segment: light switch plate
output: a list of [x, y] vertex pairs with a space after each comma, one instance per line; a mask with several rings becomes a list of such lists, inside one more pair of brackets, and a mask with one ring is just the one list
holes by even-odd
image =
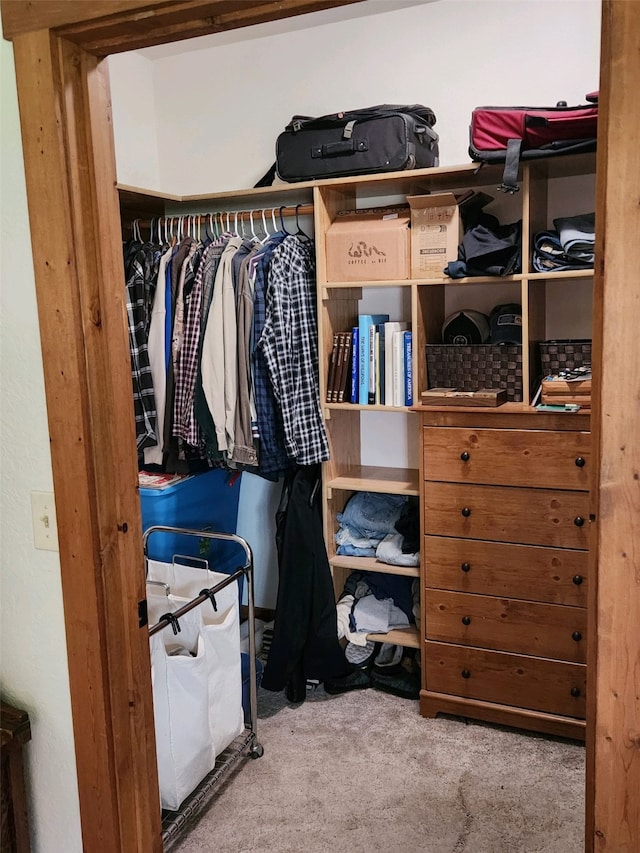
[[34, 545], [37, 549], [58, 551], [58, 538], [54, 496], [51, 492], [31, 492], [31, 498]]

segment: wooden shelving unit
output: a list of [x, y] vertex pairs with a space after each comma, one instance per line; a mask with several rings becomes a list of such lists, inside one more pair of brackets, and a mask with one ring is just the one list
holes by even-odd
[[[537, 232], [553, 226], [548, 182], [579, 175], [595, 183], [595, 155], [581, 155], [535, 162], [521, 166], [518, 194], [507, 197], [496, 191], [502, 167], [463, 166], [320, 182], [314, 189], [315, 229], [317, 260], [320, 373], [321, 400], [325, 399], [328, 360], [335, 333], [355, 326], [360, 313], [368, 313], [367, 299], [375, 300], [375, 312], [381, 312], [386, 292], [403, 306], [403, 314], [389, 319], [409, 321], [413, 332], [413, 409], [379, 405], [323, 403], [332, 456], [324, 470], [324, 531], [337, 596], [350, 571], [387, 572], [413, 577], [420, 574], [422, 598], [426, 588], [424, 547], [420, 570], [386, 566], [372, 559], [338, 557], [334, 537], [338, 527], [337, 517], [353, 493], [366, 491], [386, 494], [420, 495], [423, 506], [425, 491], [421, 453], [419, 466], [402, 468], [362, 465], [367, 426], [364, 418], [372, 413], [410, 419], [407, 431], [419, 434], [420, 392], [429, 386], [425, 353], [426, 344], [441, 342], [442, 324], [457, 298], [468, 300], [468, 307], [490, 312], [481, 306], [511, 302], [522, 304], [522, 402], [509, 402], [495, 409], [428, 407], [440, 425], [483, 423], [483, 417], [495, 428], [509, 427], [514, 414], [524, 430], [550, 429], [564, 432], [584, 428], [585, 421], [544, 421], [530, 405], [539, 381], [537, 359], [539, 342], [559, 335], [553, 330], [553, 297], [581, 280], [591, 285], [593, 270], [538, 273], [531, 266], [533, 238]], [[493, 196], [500, 222], [522, 221], [522, 272], [501, 278], [485, 276], [452, 280], [446, 277], [359, 282], [326, 280], [326, 233], [340, 211], [373, 205], [399, 204], [412, 194], [450, 190], [462, 192], [469, 189], [481, 190]], [[543, 730], [580, 736], [583, 730], [580, 721], [523, 709], [516, 716], [507, 702], [459, 702], [449, 695], [440, 707], [455, 714], [464, 706], [473, 715]], [[425, 644], [426, 632], [422, 627], [404, 635], [394, 634], [375, 638], [421, 648], [423, 664], [429, 652]], [[428, 705], [423, 703], [423, 713], [431, 712], [437, 703], [433, 690]], [[589, 337], [569, 330], [563, 337]], [[420, 625], [425, 626], [426, 609], [423, 601]], [[384, 466], [385, 448], [380, 448], [380, 466]]]

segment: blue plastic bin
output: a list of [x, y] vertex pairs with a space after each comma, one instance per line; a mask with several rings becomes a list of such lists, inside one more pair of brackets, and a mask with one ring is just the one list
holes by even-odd
[[[143, 531], [155, 525], [160, 525], [227, 533], [236, 533], [241, 476], [239, 472], [234, 472], [221, 468], [210, 470], [172, 484], [163, 489], [139, 488]], [[242, 548], [234, 543], [163, 532], [155, 532], [148, 538], [147, 551], [149, 558], [163, 562], [171, 562], [175, 555], [191, 556], [207, 560], [209, 568], [214, 571], [230, 573], [244, 565], [245, 554]]]

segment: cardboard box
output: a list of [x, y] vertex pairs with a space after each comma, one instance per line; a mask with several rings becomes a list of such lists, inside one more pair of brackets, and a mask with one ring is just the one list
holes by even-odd
[[356, 281], [361, 282], [385, 280], [403, 280], [409, 278], [410, 262], [410, 210], [405, 204], [400, 206], [372, 208], [340, 212], [327, 231], [326, 240], [327, 281]]
[[446, 192], [422, 195], [407, 196], [411, 211], [411, 278], [443, 278], [446, 264], [457, 259], [459, 245], [461, 238], [461, 221], [458, 203], [455, 194]]

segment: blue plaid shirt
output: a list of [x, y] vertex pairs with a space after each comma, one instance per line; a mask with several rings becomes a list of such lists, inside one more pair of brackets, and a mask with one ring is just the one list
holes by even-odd
[[273, 251], [270, 259], [266, 300], [265, 324], [257, 344], [264, 354], [273, 391], [282, 415], [287, 456], [298, 465], [315, 464], [329, 459], [329, 449], [319, 397], [315, 264], [314, 245], [311, 239], [290, 234]]
[[281, 415], [272, 390], [266, 360], [264, 355], [258, 344], [265, 325], [267, 280], [270, 258], [276, 247], [282, 243], [286, 235], [282, 232], [276, 232], [256, 255], [253, 262], [255, 266], [255, 285], [253, 322], [251, 344], [251, 360], [253, 385], [257, 424], [257, 437], [259, 441], [259, 461], [257, 473], [267, 479], [276, 480], [280, 473], [291, 467], [291, 463], [287, 456], [284, 443], [284, 432]]

